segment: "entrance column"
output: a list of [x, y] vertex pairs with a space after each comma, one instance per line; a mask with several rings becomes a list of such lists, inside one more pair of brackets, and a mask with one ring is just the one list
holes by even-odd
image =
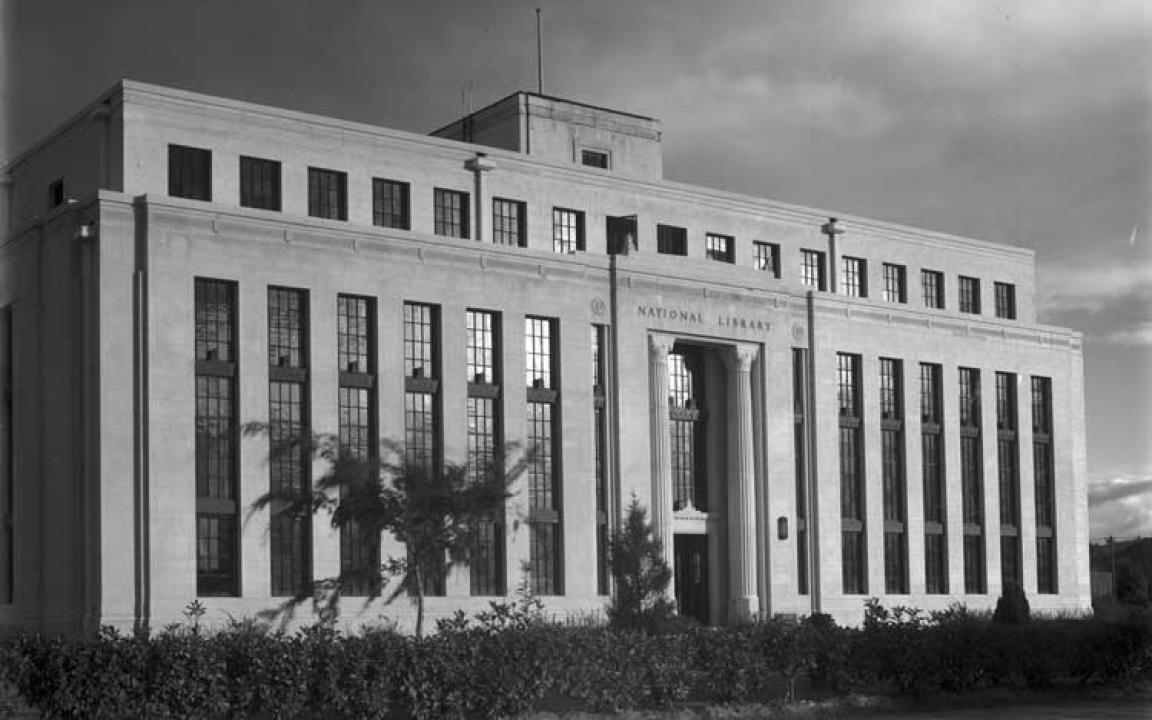
[[664, 558], [673, 571], [673, 502], [671, 462], [669, 400], [668, 354], [673, 344], [673, 338], [665, 335], [649, 334], [650, 431], [651, 465], [651, 515], [654, 538], [662, 543]]
[[730, 591], [729, 622], [750, 620], [759, 610], [756, 570], [756, 500], [754, 474], [755, 469], [751, 379], [751, 367], [757, 353], [756, 345], [738, 344], [728, 349], [724, 354], [728, 378], [727, 418], [729, 471], [727, 519]]

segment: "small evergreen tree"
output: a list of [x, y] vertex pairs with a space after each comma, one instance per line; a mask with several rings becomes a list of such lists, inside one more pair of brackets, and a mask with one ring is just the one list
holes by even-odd
[[671, 580], [671, 571], [663, 558], [662, 542], [653, 536], [646, 512], [634, 496], [627, 510], [623, 526], [613, 531], [609, 544], [610, 569], [615, 583], [615, 591], [606, 612], [613, 627], [654, 631], [675, 612], [675, 605], [665, 596]]
[[1002, 594], [999, 599], [993, 615], [993, 622], [1000, 624], [1017, 625], [1028, 623], [1030, 619], [1030, 607], [1023, 589], [1018, 582], [1009, 581], [1004, 586]]

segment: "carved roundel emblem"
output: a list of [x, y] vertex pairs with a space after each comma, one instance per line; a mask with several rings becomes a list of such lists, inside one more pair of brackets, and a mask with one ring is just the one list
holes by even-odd
[[798, 341], [804, 340], [806, 332], [806, 330], [804, 326], [800, 324], [794, 324], [791, 329], [791, 333], [794, 339]]
[[600, 298], [592, 299], [591, 306], [591, 310], [594, 315], [601, 316], [606, 312], [606, 303]]

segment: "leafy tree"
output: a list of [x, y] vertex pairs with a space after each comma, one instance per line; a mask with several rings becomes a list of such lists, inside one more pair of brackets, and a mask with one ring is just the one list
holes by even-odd
[[614, 627], [655, 631], [675, 612], [675, 605], [665, 596], [671, 580], [671, 571], [663, 558], [662, 542], [653, 536], [646, 511], [633, 496], [622, 527], [613, 531], [609, 541], [610, 569], [615, 582], [615, 591], [607, 610], [610, 622]]
[[[441, 468], [422, 457], [411, 457], [398, 443], [383, 441], [379, 455], [370, 458], [349, 450], [335, 435], [318, 435], [307, 438], [293, 437], [273, 439], [269, 460], [275, 461], [280, 454], [306, 453], [323, 461], [325, 470], [311, 488], [273, 490], [257, 499], [248, 514], [270, 507], [280, 513], [330, 513], [332, 528], [347, 528], [375, 548], [386, 531], [406, 546], [406, 556], [375, 563], [375, 553], [367, 553], [364, 562], [306, 586], [280, 606], [265, 613], [265, 617], [287, 620], [301, 603], [313, 602], [322, 620], [333, 621], [338, 614], [340, 601], [349, 588], [367, 588], [366, 604], [382, 596], [392, 580], [399, 579], [385, 600], [389, 604], [404, 592], [417, 604], [416, 636], [423, 634], [425, 592], [430, 582], [458, 564], [466, 563], [482, 522], [500, 513], [511, 493], [508, 487], [523, 473], [529, 460], [525, 454], [507, 469], [502, 460], [517, 453], [511, 444], [486, 467], [474, 473], [464, 464], [446, 463]], [[245, 434], [269, 434], [267, 425], [253, 422], [245, 426]]]

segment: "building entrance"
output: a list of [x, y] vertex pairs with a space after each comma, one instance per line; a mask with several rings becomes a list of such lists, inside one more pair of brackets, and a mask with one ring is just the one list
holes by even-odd
[[708, 536], [695, 534], [675, 534], [674, 539], [674, 579], [675, 597], [680, 614], [697, 619], [703, 624], [709, 624], [708, 561]]

